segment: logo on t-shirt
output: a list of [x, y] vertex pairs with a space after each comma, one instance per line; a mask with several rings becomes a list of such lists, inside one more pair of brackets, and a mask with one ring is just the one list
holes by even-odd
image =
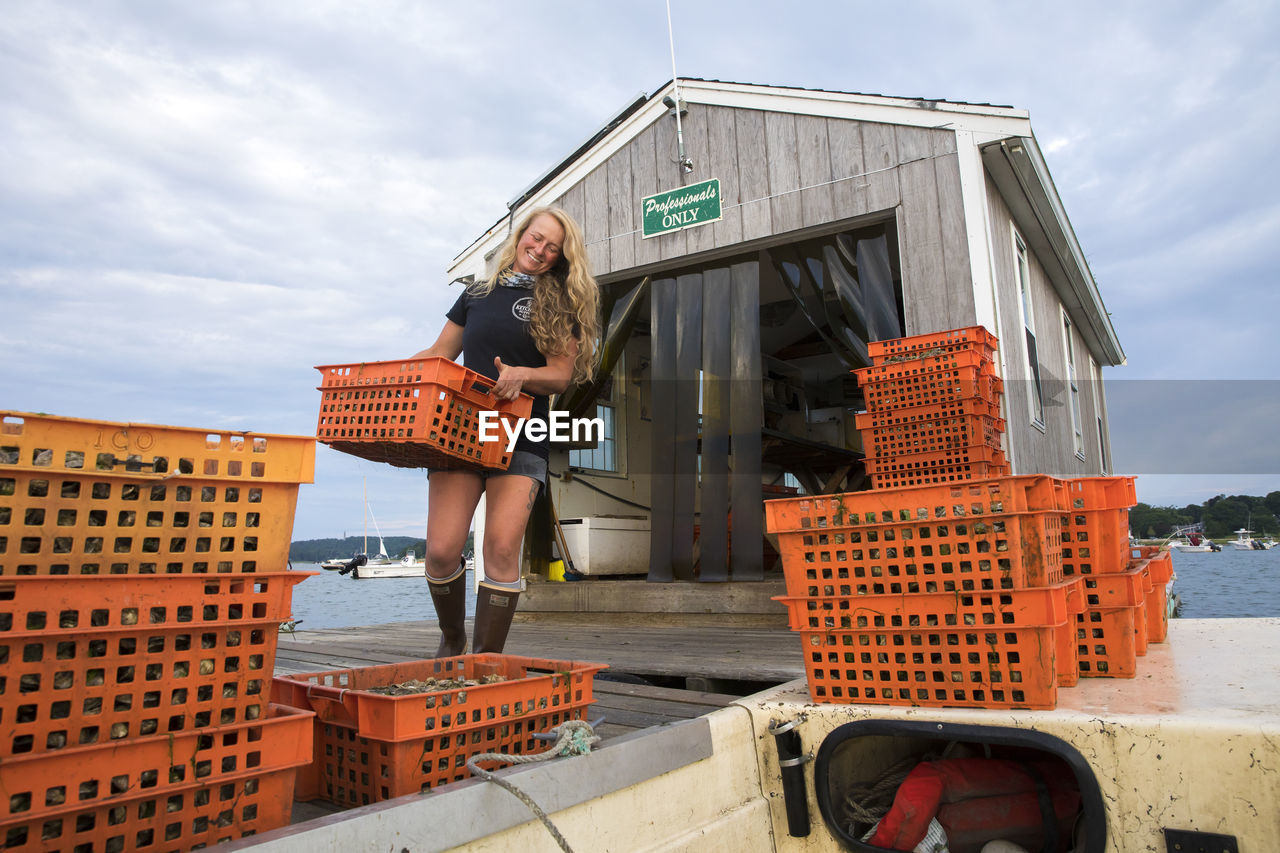
[[512, 306], [512, 312], [515, 317], [522, 322], [528, 322], [531, 315], [533, 298], [530, 296], [519, 298]]

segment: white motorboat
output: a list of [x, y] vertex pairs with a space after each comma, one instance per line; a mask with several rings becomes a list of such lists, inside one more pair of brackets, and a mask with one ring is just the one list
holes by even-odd
[[1204, 535], [1203, 531], [1197, 528], [1178, 528], [1170, 537], [1168, 541], [1170, 549], [1185, 553], [1189, 552], [1196, 553], [1221, 551], [1221, 547]]
[[1229, 543], [1230, 547], [1239, 550], [1264, 551], [1274, 547], [1276, 543], [1270, 536], [1265, 540], [1253, 538], [1254, 531], [1247, 528], [1241, 528], [1235, 531], [1236, 539]]
[[1193, 541], [1187, 538], [1173, 539], [1169, 541], [1170, 548], [1177, 551], [1187, 553], [1185, 552], [1200, 553], [1205, 552], [1220, 551], [1221, 547], [1215, 545], [1207, 540]]
[[352, 578], [357, 579], [413, 577], [425, 577], [425, 561], [417, 559], [414, 550], [409, 550], [401, 560], [397, 561], [388, 560], [384, 562], [377, 560], [353, 567], [351, 574]]

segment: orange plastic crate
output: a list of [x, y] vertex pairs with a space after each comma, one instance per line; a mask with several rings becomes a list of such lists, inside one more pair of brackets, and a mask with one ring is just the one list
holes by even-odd
[[[357, 729], [318, 721], [315, 728], [314, 759], [308, 767], [299, 769], [295, 797], [300, 800], [322, 799], [344, 807], [359, 806], [429, 790], [472, 777], [465, 763], [476, 755], [492, 752], [515, 755], [534, 755], [545, 751], [554, 744], [534, 737], [568, 721], [587, 719], [586, 705], [561, 707], [517, 717], [500, 717], [477, 728], [449, 730], [399, 741], [365, 737]], [[507, 765], [487, 761], [483, 767], [491, 770]]]
[[1138, 615], [1143, 609], [1142, 604], [1129, 607], [1089, 608], [1075, 618], [1078, 668], [1082, 677], [1114, 677], [1131, 678], [1135, 676], [1137, 655], [1136, 636]]
[[1123, 572], [1082, 576], [1086, 607], [1093, 608], [1130, 607], [1144, 603], [1148, 588], [1147, 579], [1141, 568]]
[[1129, 509], [1074, 510], [1062, 516], [1063, 560], [1064, 572], [1068, 575], [1096, 575], [1124, 572], [1129, 566], [1128, 532], [1129, 522]]
[[871, 427], [861, 430], [864, 448], [868, 456], [877, 458], [920, 453], [929, 453], [941, 450], [975, 445], [1001, 448], [1005, 422], [997, 416], [958, 416], [912, 421], [893, 426]]
[[[278, 676], [273, 681], [273, 701], [315, 710], [320, 720], [358, 729], [363, 736], [392, 741], [420, 737], [425, 733], [480, 727], [504, 715], [516, 716], [567, 707], [584, 707], [592, 702], [593, 674], [608, 667], [602, 664], [494, 654], [473, 654], [453, 657], [395, 663], [361, 668]], [[497, 675], [507, 679], [484, 685], [400, 696], [390, 696], [369, 692], [368, 688], [414, 681], [454, 679], [474, 680]]]
[[1161, 548], [1154, 554], [1144, 559], [1151, 573], [1153, 583], [1166, 583], [1174, 579], [1174, 575], [1171, 551], [1167, 548]]
[[1021, 589], [962, 592], [851, 595], [781, 596], [773, 598], [787, 607], [792, 631], [840, 629], [878, 629], [1028, 627], [1060, 625], [1081, 609], [1080, 578], [1052, 585]]
[[868, 410], [875, 411], [939, 404], [960, 399], [977, 398], [996, 404], [1003, 390], [1003, 383], [999, 378], [991, 375], [986, 367], [973, 366], [934, 370], [883, 381], [864, 381], [860, 383]]
[[243, 572], [278, 570], [286, 566], [299, 484], [313, 479], [314, 438], [74, 419], [16, 412], [0, 412], [0, 575]]
[[855, 413], [855, 425], [861, 431], [897, 427], [907, 427], [919, 424], [926, 424], [941, 420], [965, 417], [1000, 419], [1000, 406], [988, 400], [974, 397], [942, 401], [936, 404]]
[[150, 853], [156, 850], [192, 850], [251, 836], [289, 825], [292, 813], [295, 769], [231, 776], [220, 781], [156, 794], [147, 791], [62, 815], [13, 822], [0, 829], [0, 837], [9, 853], [47, 853], [51, 851], [110, 851]]
[[[523, 393], [515, 401], [499, 402], [490, 395], [494, 381], [443, 357], [316, 367], [322, 372], [321, 399], [316, 438], [333, 449], [369, 460], [413, 468], [463, 464], [478, 468], [505, 469], [510, 463], [507, 432], [499, 421], [513, 423], [530, 417], [533, 398]], [[497, 440], [481, 441], [483, 413], [496, 412], [491, 431]]]
[[1071, 687], [1076, 685], [1080, 679], [1079, 662], [1075, 635], [1076, 621], [1079, 614], [1075, 612], [1064, 624], [1055, 627], [1054, 637], [1056, 660], [1056, 683], [1058, 687]]
[[1169, 617], [1168, 604], [1168, 584], [1174, 577], [1170, 553], [1166, 551], [1149, 561], [1149, 575], [1152, 581], [1152, 588], [1147, 594], [1144, 607], [1146, 613], [1147, 637], [1149, 642], [1164, 642], [1167, 638]]
[[1131, 476], [1096, 476], [1094, 477], [1070, 478], [1063, 480], [1066, 490], [1067, 508], [1073, 510], [1094, 510], [1131, 509], [1136, 503], [1136, 478]]
[[[317, 711], [315, 763], [299, 775], [299, 798], [323, 798], [342, 805], [359, 805], [425, 790], [469, 776], [465, 760], [484, 751], [524, 754], [541, 751], [549, 745], [532, 738], [569, 720], [583, 720], [592, 701], [593, 675], [607, 666], [600, 664], [492, 654], [478, 654], [346, 670], [278, 677], [273, 680], [273, 700]], [[366, 688], [431, 679], [476, 679], [502, 674], [508, 681], [400, 696], [388, 696], [370, 692]]]
[[765, 501], [766, 529], [771, 533], [799, 532], [851, 526], [944, 520], [978, 519], [1020, 513], [1063, 510], [1065, 499], [1061, 480], [1044, 475], [1020, 475], [887, 491], [866, 491], [772, 499]]
[[912, 359], [932, 353], [971, 350], [987, 358], [994, 358], [999, 339], [981, 326], [974, 326], [872, 342], [868, 342], [868, 352], [875, 364]]
[[1088, 477], [1063, 480], [1068, 509], [1063, 518], [1063, 551], [1064, 572], [1069, 576], [1125, 572], [1131, 559], [1128, 536], [1129, 510], [1135, 503], [1134, 477]]
[[1163, 642], [1167, 636], [1168, 622], [1168, 584], [1174, 577], [1171, 553], [1167, 547], [1157, 546], [1136, 546], [1130, 549], [1129, 569], [1141, 571], [1146, 585], [1146, 599], [1144, 605], [1135, 616], [1135, 644], [1138, 655], [1145, 655], [1149, 642]]
[[930, 466], [916, 469], [871, 473], [869, 475], [873, 490], [893, 490], [971, 480], [987, 480], [1011, 475], [1009, 464], [978, 462]]
[[201, 730], [168, 737], [147, 738], [8, 760], [0, 766], [0, 777], [6, 793], [0, 827], [5, 850], [120, 850], [187, 849], [241, 837], [288, 825], [292, 808], [294, 773], [312, 757], [311, 712], [273, 707], [269, 717], [256, 723]]
[[916, 523], [856, 526], [778, 535], [788, 595], [868, 595], [927, 592], [962, 592], [1028, 588], [1062, 582], [1058, 517], [1052, 513], [1027, 513], [972, 519], [933, 519]]
[[852, 369], [860, 385], [893, 381], [931, 375], [943, 371], [949, 371], [961, 368], [978, 368], [989, 375], [994, 371], [992, 360], [975, 351], [968, 349], [956, 349], [948, 351], [921, 352], [908, 360], [881, 362], [869, 367]]
[[1057, 635], [1069, 623], [1059, 626], [1012, 628], [873, 628], [845, 630], [800, 630], [810, 696], [815, 702], [914, 706], [1048, 709], [1057, 705]]
[[1143, 601], [1135, 608], [1134, 619], [1134, 625], [1135, 635], [1134, 639], [1135, 651], [1138, 656], [1143, 656], [1147, 653], [1150, 640], [1150, 634], [1149, 621], [1150, 611], [1146, 604], [1146, 598], [1154, 594], [1154, 583], [1148, 561], [1143, 563], [1135, 571], [1140, 574], [1143, 582]]
[[875, 474], [905, 476], [957, 466], [980, 465], [1006, 466], [1007, 461], [1002, 450], [997, 447], [979, 444], [964, 446], [943, 446], [926, 452], [906, 453], [877, 458], [869, 457], [864, 460], [868, 473]]
[[1073, 686], [1078, 680], [1074, 631], [1075, 616], [1084, 610], [1083, 582], [1077, 578], [1052, 586], [1000, 592], [845, 596], [813, 597], [774, 597], [788, 608], [792, 631], [843, 629], [888, 628], [1053, 627], [1057, 660], [1057, 687]]
[[1078, 684], [1079, 676], [1078, 658], [1075, 633], [1076, 619], [1085, 609], [1086, 602], [1084, 585], [1079, 578], [1067, 578], [1063, 583], [1067, 591], [1067, 619], [1056, 627], [1055, 632], [1057, 672], [1057, 686], [1062, 687], [1070, 687]]
[[0, 721], [3, 725], [0, 757], [49, 752], [149, 735], [167, 735], [206, 726], [256, 720], [265, 709], [269, 681], [274, 665], [279, 623], [288, 617], [292, 586], [314, 573], [284, 572], [258, 575], [168, 576], [17, 577], [0, 579]]

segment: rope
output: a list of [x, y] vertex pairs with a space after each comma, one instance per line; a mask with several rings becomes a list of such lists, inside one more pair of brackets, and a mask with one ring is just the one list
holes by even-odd
[[572, 849], [547, 815], [534, 800], [509, 781], [476, 765], [480, 761], [497, 761], [512, 764], [526, 764], [544, 761], [561, 756], [586, 754], [602, 739], [595, 734], [590, 723], [580, 720], [570, 720], [552, 729], [552, 733], [558, 736], [555, 744], [545, 752], [529, 755], [518, 755], [499, 753], [482, 753], [468, 760], [466, 766], [475, 776], [497, 784], [507, 790], [525, 804], [543, 824], [564, 853], [573, 853]]
[[871, 825], [881, 819], [890, 809], [895, 793], [902, 782], [913, 768], [923, 759], [918, 756], [908, 756], [883, 771], [874, 781], [853, 786], [847, 791], [843, 805], [844, 817], [851, 829], [856, 824]]

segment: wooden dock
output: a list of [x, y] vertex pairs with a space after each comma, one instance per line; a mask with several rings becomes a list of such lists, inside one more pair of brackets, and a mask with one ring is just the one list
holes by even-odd
[[[723, 625], [686, 625], [620, 624], [618, 618], [574, 616], [566, 620], [553, 614], [528, 614], [512, 625], [505, 652], [516, 655], [606, 663], [610, 668], [595, 677], [589, 719], [605, 719], [595, 730], [605, 740], [706, 714], [758, 689], [804, 676], [798, 636], [783, 627], [747, 627], [729, 622]], [[275, 674], [294, 674], [363, 667], [430, 657], [438, 644], [439, 632], [434, 619], [338, 629], [300, 630], [279, 635]], [[342, 810], [322, 800], [294, 803], [292, 823], [300, 823]]]
[[[604, 663], [611, 668], [596, 677], [591, 718], [606, 717], [599, 734], [607, 739], [652, 726], [700, 716], [758, 689], [804, 677], [799, 637], [783, 627], [744, 627], [740, 625], [620, 625], [609, 619], [567, 621], [537, 616], [513, 624], [505, 650], [509, 654]], [[435, 622], [427, 620], [350, 628], [314, 630], [280, 634], [276, 659], [275, 674], [292, 674], [361, 667], [431, 657], [440, 637]]]

